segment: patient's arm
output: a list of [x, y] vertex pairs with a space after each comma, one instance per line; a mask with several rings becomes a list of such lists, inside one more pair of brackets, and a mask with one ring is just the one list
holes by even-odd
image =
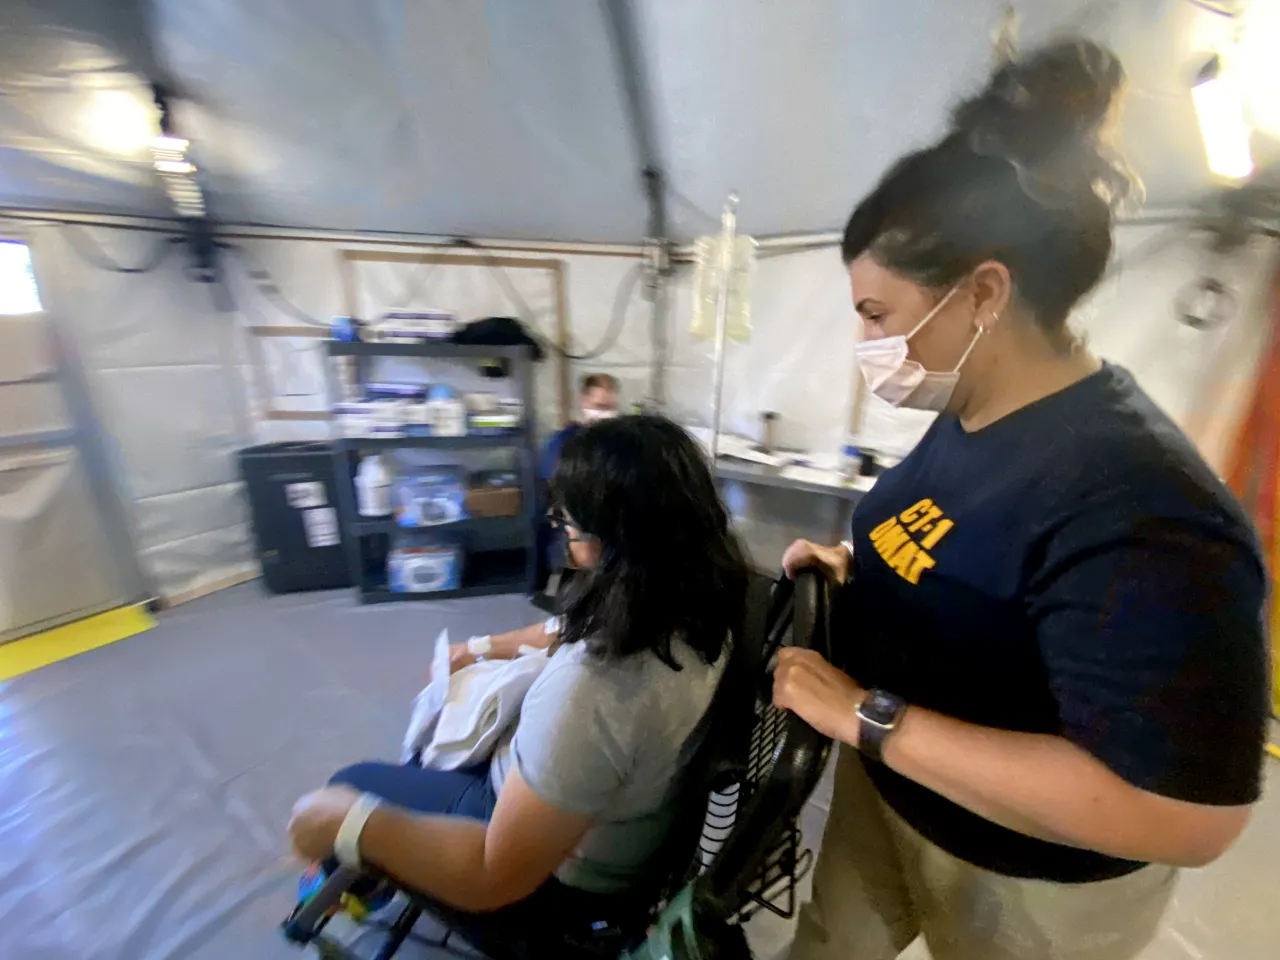
[[[511, 632], [490, 636], [490, 650], [484, 655], [490, 659], [513, 659], [521, 654], [521, 649], [545, 649], [558, 637], [558, 618], [551, 618], [551, 620], [537, 623]], [[478, 659], [466, 643], [457, 643], [450, 646], [450, 672], [453, 673], [473, 663]]]
[[420, 815], [386, 805], [373, 811], [360, 837], [360, 858], [377, 866], [407, 886], [461, 910], [480, 912], [495, 910], [531, 895], [573, 851], [591, 824], [590, 817], [563, 811], [538, 798], [513, 768], [505, 780], [490, 824], [456, 817]]
[[486, 657], [498, 659], [511, 659], [520, 655], [522, 647], [528, 648], [545, 649], [557, 638], [559, 630], [558, 618], [552, 618], [547, 621], [543, 621], [508, 633], [493, 635], [490, 639], [492, 647]]

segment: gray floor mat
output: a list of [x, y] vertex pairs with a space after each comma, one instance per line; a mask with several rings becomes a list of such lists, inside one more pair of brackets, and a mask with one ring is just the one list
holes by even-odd
[[[283, 831], [293, 801], [340, 767], [362, 758], [395, 756], [413, 696], [425, 681], [434, 636], [444, 626], [460, 638], [534, 621], [540, 615], [519, 597], [359, 608], [348, 592], [270, 597], [251, 583], [164, 613], [156, 629], [0, 685], [0, 957], [27, 960], [282, 960], [302, 955], [281, 940], [277, 926], [293, 902], [298, 869], [287, 854]], [[405, 960], [443, 954], [406, 946]]]
[[[0, 959], [15, 960], [287, 960], [304, 955], [281, 939], [277, 926], [293, 903], [298, 867], [288, 858], [283, 830], [293, 801], [346, 763], [396, 754], [413, 696], [423, 684], [435, 634], [447, 626], [457, 639], [532, 622], [542, 616], [519, 597], [360, 607], [348, 592], [271, 597], [249, 583], [165, 613], [152, 631], [0, 684]], [[1274, 960], [1280, 953], [1274, 914], [1280, 899], [1280, 764], [1271, 762], [1267, 795], [1242, 842], [1210, 869], [1186, 872], [1162, 932], [1141, 960]], [[792, 925], [763, 915], [749, 930], [761, 960], [784, 956]], [[803, 820], [808, 844], [818, 845], [830, 786], [823, 782]], [[409, 943], [398, 960], [424, 960], [455, 955]], [[918, 945], [908, 956], [927, 956]]]

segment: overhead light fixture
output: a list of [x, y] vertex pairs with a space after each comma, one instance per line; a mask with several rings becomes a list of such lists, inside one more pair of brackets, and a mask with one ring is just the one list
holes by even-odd
[[203, 219], [207, 212], [201, 190], [195, 178], [197, 167], [187, 157], [190, 141], [172, 134], [172, 120], [166, 94], [157, 86], [153, 86], [154, 99], [159, 113], [160, 134], [151, 139], [153, 166], [161, 178], [168, 196], [180, 216]]
[[187, 139], [162, 134], [153, 138], [152, 143], [153, 150], [160, 152], [169, 152], [173, 153], [184, 154], [191, 144]]
[[1241, 180], [1251, 175], [1254, 169], [1250, 143], [1251, 129], [1245, 118], [1243, 98], [1233, 76], [1223, 69], [1221, 57], [1215, 54], [1199, 71], [1192, 89], [1192, 96], [1210, 170], [1216, 175], [1233, 180]]

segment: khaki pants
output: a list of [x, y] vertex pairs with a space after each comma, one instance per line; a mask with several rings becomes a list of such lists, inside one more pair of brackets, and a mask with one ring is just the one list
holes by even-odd
[[923, 838], [882, 801], [853, 749], [840, 748], [830, 817], [815, 870], [813, 900], [802, 908], [790, 960], [892, 960], [922, 932], [934, 960], [1129, 960], [1152, 939], [1172, 893], [1177, 870], [1157, 864], [1117, 879], [1077, 885], [1005, 877], [959, 860]]

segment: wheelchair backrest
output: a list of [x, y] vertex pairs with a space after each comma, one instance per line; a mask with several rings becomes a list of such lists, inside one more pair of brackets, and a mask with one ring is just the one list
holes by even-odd
[[[801, 571], [793, 582], [781, 578], [773, 587], [761, 656], [765, 662], [745, 769], [739, 782], [732, 827], [709, 866], [697, 882], [696, 899], [714, 904], [716, 913], [727, 918], [741, 914], [752, 900], [763, 903], [773, 889], [789, 883], [793, 890], [796, 870], [796, 819], [822, 774], [831, 748], [831, 740], [793, 714], [779, 710], [772, 704], [767, 662], [784, 638], [789, 622], [792, 646], [815, 650], [830, 660], [830, 588], [824, 576], [816, 570]], [[706, 822], [710, 824], [714, 814], [714, 800]]]
[[[699, 857], [709, 795], [741, 779], [746, 769], [752, 728], [759, 688], [766, 674], [765, 665], [771, 627], [779, 622], [779, 591], [772, 577], [753, 571], [749, 582], [740, 640], [736, 640], [735, 659], [724, 676], [708, 712], [709, 727], [698, 732], [703, 741], [689, 764], [689, 773], [674, 804], [678, 817], [669, 830], [661, 858], [653, 865], [654, 874], [648, 884], [655, 889], [655, 900], [665, 900], [697, 874], [703, 864]], [[789, 584], [781, 592], [787, 601], [785, 616], [790, 617]]]

